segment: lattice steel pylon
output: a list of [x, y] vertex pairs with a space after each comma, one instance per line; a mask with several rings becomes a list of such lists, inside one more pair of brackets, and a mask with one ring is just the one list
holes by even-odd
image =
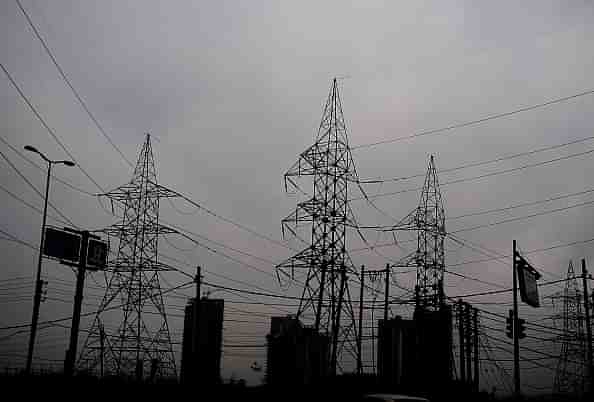
[[[330, 373], [335, 374], [340, 353], [345, 345], [353, 346], [352, 351], [355, 350], [356, 329], [348, 282], [349, 275], [356, 273], [347, 253], [346, 242], [348, 225], [355, 225], [348, 198], [348, 182], [358, 180], [348, 141], [348, 136], [336, 79], [334, 79], [323, 112], [315, 143], [300, 154], [299, 159], [285, 175], [285, 186], [291, 185], [302, 192], [294, 179], [299, 177], [308, 176], [313, 179], [313, 195], [305, 201], [298, 203], [295, 212], [282, 220], [283, 234], [286, 228], [297, 237], [297, 225], [307, 225], [311, 227], [309, 246], [284, 262], [277, 266], [277, 274], [281, 283], [284, 278], [294, 278], [295, 269], [302, 269], [307, 271], [300, 301], [296, 317], [312, 327], [318, 332], [329, 336], [331, 348]], [[340, 318], [346, 314], [346, 324]]]
[[[111, 200], [113, 210], [114, 200], [123, 212], [119, 222], [103, 230], [111, 237], [118, 239], [117, 254], [108, 263], [105, 274], [106, 290], [97, 312], [78, 360], [78, 367], [101, 375], [108, 374], [142, 380], [147, 372], [151, 380], [176, 377], [176, 367], [167, 318], [160, 282], [160, 275], [170, 267], [158, 261], [158, 241], [160, 236], [177, 232], [159, 224], [159, 199], [165, 197], [175, 197], [174, 193], [158, 185], [154, 160], [149, 134], [147, 134], [130, 182], [103, 195]], [[115, 323], [117, 327], [110, 332], [109, 327]]]
[[418, 208], [417, 208], [414, 221], [417, 232], [417, 241], [416, 262], [417, 268], [415, 294], [417, 308], [430, 309], [439, 309], [444, 303], [443, 277], [445, 266], [445, 254], [444, 245], [446, 233], [445, 226], [445, 214], [436, 170], [433, 155], [431, 155], [427, 173], [425, 179]]
[[554, 394], [569, 396], [582, 396], [585, 390], [585, 378], [587, 374], [586, 345], [584, 322], [585, 317], [582, 310], [582, 293], [579, 289], [578, 278], [574, 271], [572, 261], [570, 260], [567, 273], [567, 279], [564, 291], [552, 296], [553, 301], [561, 301], [563, 310], [559, 317], [562, 322], [563, 335], [560, 336], [561, 343], [561, 352], [556, 371], [553, 390]]
[[445, 304], [445, 297], [443, 285], [443, 278], [445, 267], [445, 237], [447, 233], [445, 227], [445, 214], [433, 155], [431, 155], [419, 203], [417, 207], [398, 223], [391, 228], [392, 231], [403, 231], [416, 232], [417, 238], [417, 249], [394, 266], [407, 267], [416, 267], [415, 305], [417, 310], [438, 310]]

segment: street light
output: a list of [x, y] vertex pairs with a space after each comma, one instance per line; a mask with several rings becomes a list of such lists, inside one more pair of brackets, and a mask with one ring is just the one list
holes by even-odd
[[41, 232], [41, 239], [39, 251], [38, 263], [36, 279], [36, 285], [31, 326], [28, 352], [26, 366], [26, 373], [30, 374], [31, 370], [33, 351], [34, 347], [41, 300], [42, 285], [41, 276], [41, 270], [45, 230], [47, 213], [48, 198], [51, 173], [51, 168], [53, 164], [63, 164], [70, 167], [75, 166], [74, 162], [66, 160], [51, 160], [33, 146], [28, 145], [23, 148], [28, 151], [36, 153], [42, 157], [48, 164], [46, 183], [46, 187], [42, 225]]

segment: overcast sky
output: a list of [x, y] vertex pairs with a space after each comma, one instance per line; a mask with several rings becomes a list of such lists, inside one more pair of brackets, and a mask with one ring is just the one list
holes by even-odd
[[[285, 195], [282, 176], [314, 138], [333, 76], [338, 77], [351, 146], [355, 147], [460, 123], [594, 89], [594, 7], [587, 1], [478, 2], [474, 1], [358, 1], [240, 2], [224, 1], [21, 1], [75, 88], [114, 143], [135, 164], [145, 133], [152, 133], [159, 183], [185, 194], [215, 212], [280, 241], [280, 220], [291, 212], [299, 198]], [[352, 150], [360, 178], [409, 176], [425, 172], [430, 154], [435, 155], [438, 170], [494, 159], [594, 136], [593, 95], [452, 131]], [[131, 176], [131, 168], [106, 140], [73, 96], [14, 1], [0, 1], [0, 61], [77, 161], [106, 191], [125, 183]], [[460, 233], [458, 237], [474, 243], [475, 249], [446, 241], [446, 259], [451, 271], [506, 287], [511, 284], [510, 260], [455, 265], [460, 262], [489, 258], [475, 250], [477, 245], [487, 248], [490, 255], [509, 255], [515, 238], [523, 250], [530, 251], [594, 238], [592, 204]], [[592, 152], [535, 167], [441, 186], [447, 218], [575, 193], [593, 188]], [[291, 251], [215, 218], [181, 201], [161, 202], [161, 219], [277, 264], [292, 255]], [[33, 281], [37, 252], [4, 238], [0, 242], [2, 256], [0, 327], [29, 322], [34, 287], [10, 288]], [[18, 150], [30, 143], [53, 159], [68, 157], [28, 108], [4, 74], [0, 80], [0, 136]], [[180, 267], [192, 274], [194, 265], [275, 292], [284, 292], [274, 279], [171, 235], [160, 251], [189, 263]], [[97, 229], [116, 222], [93, 198], [53, 181], [50, 200], [79, 227]], [[227, 304], [226, 318], [248, 317], [254, 324], [225, 323], [226, 343], [263, 344], [270, 317], [295, 309]], [[593, 150], [594, 139], [514, 159], [440, 174], [441, 183], [492, 173]], [[39, 243], [41, 215], [0, 190], [2, 206], [0, 229], [34, 245]], [[446, 221], [448, 232], [594, 201], [594, 192], [492, 214]], [[530, 259], [548, 281], [564, 276], [570, 257], [577, 268], [582, 257], [593, 263], [592, 242], [530, 254]], [[257, 383], [262, 374], [250, 371], [251, 361], [265, 362], [265, 349], [229, 350], [223, 361], [223, 378], [234, 376]], [[71, 300], [74, 276], [68, 268], [47, 261], [48, 298]], [[397, 220], [416, 207], [420, 194], [416, 190], [374, 199], [377, 206]], [[44, 203], [3, 159], [0, 185], [38, 207]], [[41, 331], [37, 356], [62, 360], [67, 329]], [[499, 288], [491, 285], [446, 274], [446, 294], [454, 296]], [[24, 361], [10, 354], [25, 354], [26, 332], [0, 344], [2, 365], [19, 365]], [[2, 144], [0, 149], [37, 188], [43, 189], [45, 175]], [[395, 223], [361, 200], [351, 203], [361, 225], [384, 225]], [[56, 176], [94, 194], [101, 191], [78, 169], [57, 166]], [[370, 194], [390, 193], [423, 185], [421, 178], [364, 186]], [[483, 309], [505, 314], [512, 296], [508, 294], [470, 299]], [[522, 381], [531, 386], [551, 386], [554, 372], [527, 367]], [[49, 300], [42, 305], [42, 320], [70, 315], [71, 303]], [[355, 266], [382, 267], [387, 261], [376, 252], [352, 251]], [[553, 309], [547, 300], [539, 311], [522, 305], [520, 314], [550, 326]], [[239, 259], [274, 274], [274, 265], [209, 244]], [[378, 249], [384, 257], [397, 258], [412, 250], [407, 243]], [[206, 273], [205, 281], [244, 288], [248, 286]], [[370, 242], [387, 243], [391, 236], [365, 231]], [[354, 232], [349, 234], [349, 250], [365, 247]], [[415, 274], [402, 274], [400, 285], [412, 289]], [[182, 275], [168, 274], [167, 281], [173, 285], [187, 281]], [[541, 288], [541, 295], [550, 295], [562, 289], [562, 285]], [[181, 319], [172, 317], [175, 338], [180, 336]], [[93, 311], [98, 299], [89, 298], [85, 311]], [[502, 329], [504, 324], [484, 319], [484, 324]], [[242, 300], [219, 291], [211, 296]], [[391, 314], [409, 315], [411, 311], [394, 309]], [[290, 288], [286, 294], [299, 295], [299, 288]], [[399, 234], [399, 240], [414, 238], [412, 234]], [[485, 380], [484, 387], [501, 386]], [[100, 290], [86, 289], [100, 296]]]

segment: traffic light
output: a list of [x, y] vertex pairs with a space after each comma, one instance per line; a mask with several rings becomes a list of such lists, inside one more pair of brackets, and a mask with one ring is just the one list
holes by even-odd
[[525, 338], [526, 337], [525, 330], [525, 320], [523, 319], [518, 319], [518, 338], [521, 339]]
[[506, 319], [506, 334], [508, 338], [512, 339], [513, 337], [513, 310], [509, 310], [509, 315]]

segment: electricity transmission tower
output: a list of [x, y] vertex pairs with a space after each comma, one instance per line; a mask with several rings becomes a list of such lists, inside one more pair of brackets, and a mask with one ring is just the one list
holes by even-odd
[[[105, 276], [106, 290], [92, 325], [78, 361], [79, 368], [85, 368], [94, 372], [135, 378], [141, 381], [148, 372], [150, 380], [176, 376], [176, 368], [165, 307], [160, 282], [160, 275], [171, 268], [158, 261], [158, 241], [160, 236], [177, 232], [159, 224], [159, 199], [165, 197], [174, 197], [174, 193], [156, 184], [156, 171], [149, 134], [147, 134], [130, 182], [103, 195], [110, 199], [113, 210], [114, 201], [121, 208], [122, 214], [120, 221], [104, 230], [109, 236], [118, 238], [117, 255], [109, 261]], [[109, 331], [114, 322], [117, 326], [115, 330]]]
[[[277, 266], [277, 275], [281, 281], [288, 278], [293, 279], [296, 268], [306, 271], [305, 281], [296, 317], [313, 326], [316, 332], [329, 335], [331, 348], [330, 372], [335, 374], [339, 356], [345, 344], [350, 352], [356, 351], [356, 329], [348, 282], [349, 274], [357, 275], [347, 253], [346, 242], [346, 227], [355, 223], [348, 201], [348, 182], [358, 180], [348, 141], [347, 131], [336, 79], [334, 79], [324, 109], [316, 140], [314, 144], [301, 153], [298, 160], [285, 175], [285, 186], [291, 185], [295, 189], [305, 193], [296, 183], [295, 178], [307, 176], [313, 180], [313, 193], [306, 201], [298, 203], [295, 211], [282, 221], [283, 232], [287, 229], [297, 237], [297, 227], [309, 224], [311, 228], [309, 245], [303, 250]], [[346, 323], [340, 322], [344, 312]]]
[[443, 277], [445, 266], [445, 254], [444, 245], [446, 233], [445, 224], [445, 214], [433, 154], [430, 159], [418, 207], [390, 229], [394, 231], [414, 231], [417, 235], [417, 250], [403, 259], [401, 264], [395, 266], [416, 267], [415, 305], [417, 310], [438, 310], [445, 304], [445, 297], [443, 285]]
[[562, 321], [563, 335], [559, 336], [562, 343], [561, 350], [554, 381], [554, 394], [569, 396], [567, 395], [581, 396], [584, 391], [585, 383], [584, 379], [587, 372], [585, 369], [587, 366], [585, 358], [586, 354], [586, 348], [584, 332], [584, 317], [581, 306], [581, 302], [582, 294], [578, 287], [578, 277], [574, 272], [572, 261], [570, 260], [567, 273], [567, 279], [564, 291], [553, 295], [553, 301], [557, 300], [561, 300], [563, 310], [559, 317]]

